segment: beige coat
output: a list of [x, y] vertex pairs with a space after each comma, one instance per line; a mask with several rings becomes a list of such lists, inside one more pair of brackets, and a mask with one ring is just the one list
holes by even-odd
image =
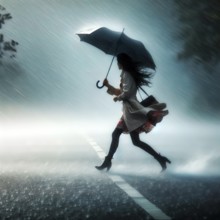
[[[122, 101], [123, 108], [122, 109], [123, 113], [123, 117], [129, 132], [130, 132], [143, 125], [147, 120], [147, 113], [153, 108], [147, 108], [142, 106], [139, 102], [136, 96], [137, 92], [137, 87], [135, 82], [133, 78], [128, 72], [124, 71], [121, 74], [121, 90], [120, 95], [118, 95], [119, 102], [120, 101]], [[109, 87], [108, 93], [113, 94], [114, 92], [111, 93], [112, 89], [116, 89], [113, 87], [110, 89]]]

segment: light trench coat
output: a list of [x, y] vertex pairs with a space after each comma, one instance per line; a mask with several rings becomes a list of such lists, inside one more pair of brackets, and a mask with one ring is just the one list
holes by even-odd
[[149, 107], [143, 107], [140, 103], [137, 98], [137, 87], [135, 82], [133, 78], [129, 72], [123, 71], [122, 70], [121, 77], [121, 93], [118, 97], [118, 101], [122, 101], [123, 109], [122, 107], [123, 114], [123, 118], [128, 129], [128, 132], [130, 132], [145, 124], [148, 119], [147, 118], [147, 114], [153, 109]]

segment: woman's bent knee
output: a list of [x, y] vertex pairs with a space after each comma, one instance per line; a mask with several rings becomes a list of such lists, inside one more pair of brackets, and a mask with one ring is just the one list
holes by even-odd
[[119, 138], [122, 133], [122, 130], [117, 128], [112, 132], [112, 138]]
[[134, 146], [139, 147], [139, 142], [135, 141], [132, 141], [132, 142]]

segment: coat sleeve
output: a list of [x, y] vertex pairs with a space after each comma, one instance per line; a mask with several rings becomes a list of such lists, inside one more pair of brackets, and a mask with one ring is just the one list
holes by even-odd
[[113, 87], [114, 86], [109, 85], [107, 92], [108, 94], [112, 95], [116, 95], [117, 96], [121, 94], [121, 90]]
[[134, 79], [132, 77], [129, 73], [125, 73], [122, 77], [122, 92], [118, 97], [119, 100], [122, 101], [126, 100], [130, 98], [132, 94], [132, 89], [135, 85]]

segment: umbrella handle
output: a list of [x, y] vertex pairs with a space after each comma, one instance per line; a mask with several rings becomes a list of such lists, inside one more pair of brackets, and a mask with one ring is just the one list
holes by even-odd
[[100, 86], [98, 85], [100, 81], [99, 79], [96, 84], [96, 87], [100, 89], [101, 89], [105, 86], [104, 85]]
[[[114, 55], [111, 62], [107, 73], [105, 79], [107, 79], [109, 73], [114, 59], [115, 57]], [[98, 85], [100, 81], [98, 80], [96, 84], [97, 88], [101, 89], [102, 88], [104, 87], [104, 84], [101, 86]]]

